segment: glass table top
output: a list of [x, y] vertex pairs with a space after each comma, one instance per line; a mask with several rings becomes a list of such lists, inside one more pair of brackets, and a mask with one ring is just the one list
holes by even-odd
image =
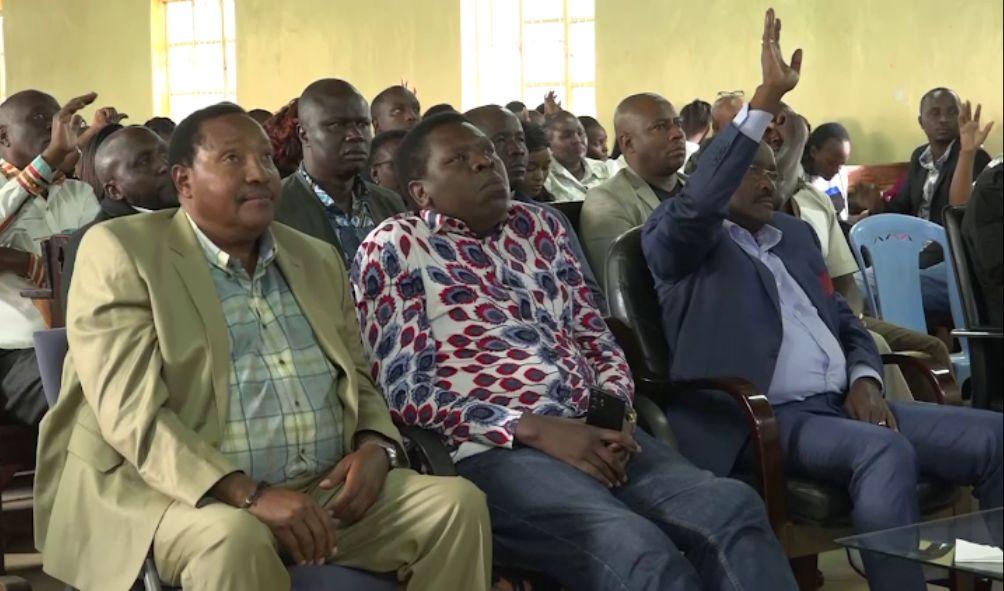
[[996, 547], [998, 558], [1004, 542], [1004, 509], [997, 509], [979, 512], [897, 528], [838, 539], [836, 543], [865, 552], [871, 551], [933, 566], [938, 566], [995, 580], [1004, 580], [1001, 562], [960, 562], [956, 560], [956, 541], [960, 540], [983, 545]]

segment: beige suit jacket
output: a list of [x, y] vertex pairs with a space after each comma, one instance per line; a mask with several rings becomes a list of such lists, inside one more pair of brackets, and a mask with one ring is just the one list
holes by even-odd
[[[591, 267], [596, 275], [598, 283], [607, 291], [606, 278], [606, 264], [610, 247], [616, 238], [625, 232], [644, 223], [661, 202], [650, 186], [630, 168], [625, 165], [612, 177], [599, 185], [589, 189], [583, 204], [580, 220], [579, 234]], [[680, 175], [681, 182], [685, 179]]]
[[[140, 570], [161, 517], [172, 501], [198, 507], [213, 484], [237, 468], [218, 449], [229, 400], [230, 353], [227, 327], [204, 254], [185, 215], [179, 209], [111, 220], [91, 228], [80, 245], [67, 315], [69, 347], [59, 401], [42, 421], [35, 484], [35, 533], [46, 573], [82, 589], [128, 590]], [[344, 408], [345, 450], [353, 449], [354, 434], [371, 429], [399, 442], [384, 400], [371, 380], [362, 348], [343, 261], [331, 246], [275, 222], [272, 227], [277, 246], [277, 262], [325, 354], [342, 373], [337, 390]]]

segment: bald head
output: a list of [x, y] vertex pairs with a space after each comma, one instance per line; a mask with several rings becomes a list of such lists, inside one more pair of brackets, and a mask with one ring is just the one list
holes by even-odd
[[25, 90], [12, 95], [0, 105], [0, 156], [21, 170], [25, 167], [48, 146], [51, 136], [52, 118], [61, 109], [55, 98], [48, 94], [37, 90]]
[[306, 87], [298, 102], [299, 137], [303, 150], [303, 163], [311, 177], [322, 182], [351, 179], [363, 171], [368, 160], [372, 133], [369, 108], [366, 101], [356, 88], [344, 80], [332, 79], [321, 79]]
[[503, 161], [512, 188], [519, 186], [525, 179], [528, 163], [528, 153], [522, 124], [517, 116], [509, 110], [497, 105], [486, 105], [470, 110], [464, 116], [492, 141], [496, 151]]
[[396, 85], [388, 88], [379, 93], [373, 100], [371, 107], [371, 113], [375, 133], [381, 133], [401, 129], [408, 130], [415, 126], [421, 117], [421, 108], [419, 100], [412, 91], [401, 85]]
[[122, 201], [139, 208], [154, 210], [177, 206], [177, 198], [167, 165], [167, 144], [157, 133], [143, 126], [132, 126], [116, 131], [101, 143], [95, 155], [95, 171], [106, 198]]
[[618, 106], [615, 112], [615, 127], [618, 143], [629, 166], [651, 185], [673, 188], [674, 184], [673, 178], [682, 165], [686, 154], [685, 144], [686, 138], [678, 115], [673, 105], [662, 96], [652, 93], [642, 93], [627, 97]]

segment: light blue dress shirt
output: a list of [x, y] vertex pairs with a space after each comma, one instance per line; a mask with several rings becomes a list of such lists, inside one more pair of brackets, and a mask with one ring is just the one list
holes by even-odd
[[774, 277], [778, 295], [782, 322], [782, 341], [767, 396], [773, 406], [803, 400], [815, 394], [846, 391], [849, 384], [862, 377], [871, 377], [882, 383], [880, 376], [866, 364], [857, 364], [848, 372], [846, 357], [838, 340], [821, 318], [817, 310], [805, 292], [787, 270], [782, 260], [770, 251], [782, 240], [782, 232], [774, 226], [764, 225], [755, 236], [745, 229], [726, 219], [724, 226], [731, 239], [749, 255], [764, 264]]

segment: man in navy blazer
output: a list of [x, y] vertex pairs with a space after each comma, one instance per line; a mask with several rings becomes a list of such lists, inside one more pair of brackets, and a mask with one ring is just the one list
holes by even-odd
[[[852, 521], [861, 532], [907, 525], [920, 520], [916, 486], [919, 473], [972, 487], [984, 510], [1003, 504], [1001, 415], [993, 412], [916, 403], [887, 403], [882, 396], [881, 361], [872, 339], [839, 294], [835, 293], [814, 231], [803, 221], [774, 210], [777, 174], [772, 151], [760, 142], [767, 125], [779, 109], [781, 97], [798, 83], [797, 67], [784, 85], [764, 83], [727, 129], [714, 140], [682, 194], [662, 203], [644, 225], [642, 246], [657, 287], [671, 357], [670, 366], [674, 380], [733, 375], [747, 379], [768, 396], [777, 417], [786, 471], [848, 487], [853, 503]], [[747, 435], [741, 423], [709, 426], [702, 416], [671, 416], [673, 420], [694, 422], [686, 432], [693, 462], [727, 474], [740, 452]], [[871, 589], [926, 589], [920, 566], [868, 554], [864, 558]]]

